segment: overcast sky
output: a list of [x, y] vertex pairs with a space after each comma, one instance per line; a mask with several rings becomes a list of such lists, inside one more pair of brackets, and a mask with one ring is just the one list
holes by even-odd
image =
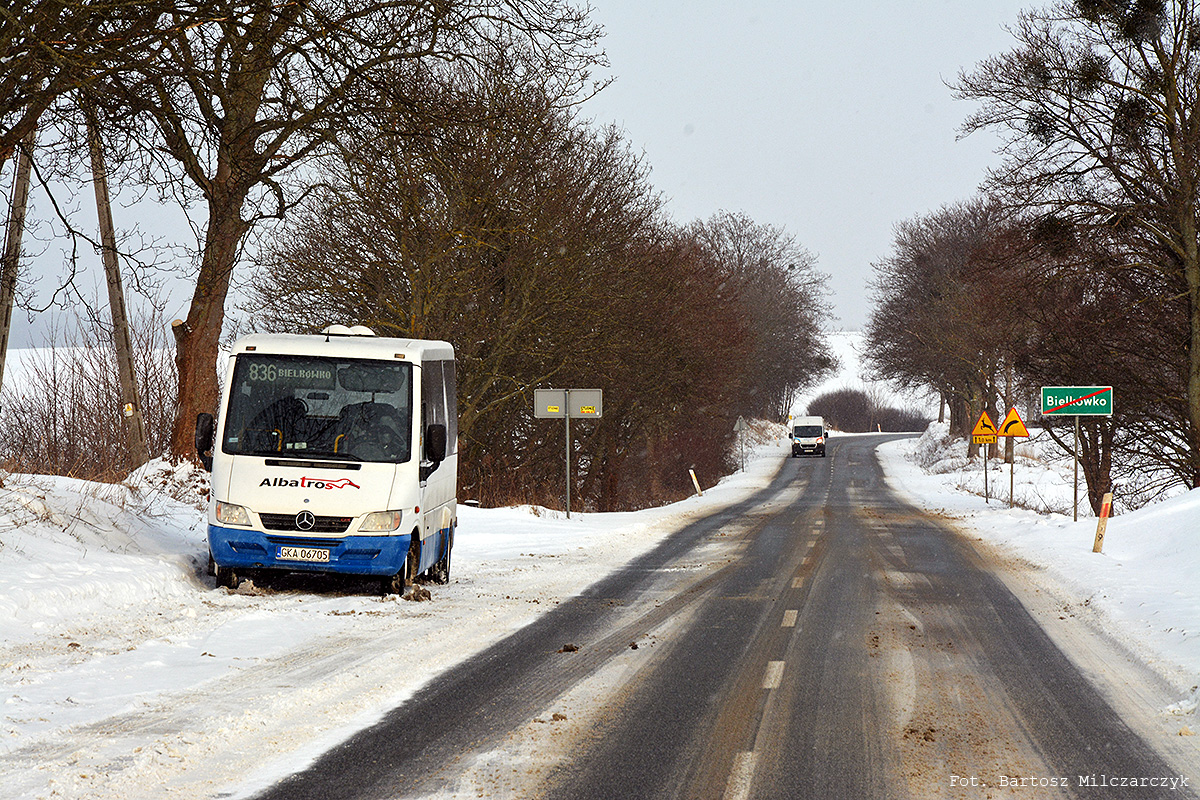
[[[835, 328], [860, 330], [870, 313], [866, 286], [873, 262], [887, 255], [896, 222], [972, 195], [988, 167], [997, 163], [997, 139], [977, 134], [958, 142], [958, 128], [974, 106], [953, 99], [946, 83], [985, 57], [1012, 48], [1006, 29], [1033, 0], [832, 3], [692, 0], [648, 3], [644, 0], [592, 0], [594, 21], [602, 25], [613, 84], [583, 106], [583, 114], [601, 124], [616, 122], [652, 168], [651, 181], [669, 200], [669, 211], [680, 224], [724, 210], [744, 212], [756, 221], [785, 228], [818, 257], [819, 268], [830, 275]], [[49, 314], [30, 327], [23, 312], [14, 314], [13, 346], [40, 344]], [[172, 292], [168, 316], [185, 316], [191, 288]], [[50, 213], [42, 197], [33, 197], [31, 215]], [[12, 170], [3, 171], [3, 191], [8, 192]]]
[[866, 285], [873, 262], [889, 253], [894, 223], [972, 195], [989, 167], [997, 164], [996, 139], [976, 134], [958, 141], [958, 127], [975, 106], [955, 99], [946, 84], [987, 56], [1011, 49], [1013, 40], [1004, 27], [1014, 25], [1019, 11], [1039, 4], [1025, 0], [830, 3], [826, 2], [647, 2], [643, 0], [593, 0], [593, 19], [603, 25], [614, 84], [584, 106], [584, 114], [599, 123], [617, 122], [652, 167], [651, 181], [669, 200], [670, 213], [680, 223], [725, 210], [744, 212], [756, 221], [785, 228], [819, 258], [819, 269], [829, 274], [837, 328], [860, 329], [869, 311]]

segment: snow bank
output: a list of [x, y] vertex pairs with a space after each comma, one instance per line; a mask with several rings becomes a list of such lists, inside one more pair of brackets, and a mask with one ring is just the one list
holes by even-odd
[[64, 796], [129, 800], [158, 797], [168, 789], [178, 796], [242, 795], [277, 779], [396, 706], [434, 676], [498, 641], [656, 544], [691, 519], [742, 499], [768, 483], [788, 450], [781, 426], [754, 426], [750, 466], [697, 496], [663, 508], [619, 514], [571, 514], [535, 507], [495, 509], [461, 508], [450, 585], [430, 587], [432, 603], [379, 597], [363, 583], [314, 580], [218, 591], [205, 571], [207, 554], [202, 512], [206, 475], [157, 461], [116, 487], [48, 476], [0, 475], [0, 785], [6, 798]]
[[0, 491], [0, 637], [7, 647], [51, 635], [66, 628], [102, 625], [103, 618], [136, 613], [155, 600], [193, 596], [201, 586], [198, 572], [205, 549], [203, 520], [195, 496], [189, 504], [173, 497], [193, 475], [190, 466], [179, 470], [158, 460], [136, 472], [127, 483], [116, 485], [97, 484], [55, 476], [5, 476]]

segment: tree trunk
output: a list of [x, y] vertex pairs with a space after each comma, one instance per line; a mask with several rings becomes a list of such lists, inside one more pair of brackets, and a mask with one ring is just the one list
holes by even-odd
[[210, 219], [201, 266], [187, 318], [172, 323], [175, 341], [179, 391], [171, 440], [171, 454], [174, 459], [196, 458], [194, 437], [196, 415], [201, 412], [217, 413], [219, 400], [217, 362], [224, 315], [224, 307], [242, 238], [251, 227], [240, 218], [244, 195], [223, 194], [210, 203]]
[[81, 99], [81, 106], [85, 115], [101, 241], [101, 252], [106, 278], [113, 329], [113, 338], [121, 393], [122, 413], [125, 420], [127, 444], [134, 469], [150, 461], [133, 361], [131, 338], [119, 265], [106, 168], [98, 127], [94, 114], [86, 99]]
[[18, 151], [18, 159], [5, 234], [3, 251], [0, 255], [0, 386], [2, 384], [18, 275], [31, 172], [31, 155], [36, 137], [36, 129], [24, 138], [23, 145]]
[[1187, 402], [1189, 421], [1191, 471], [1192, 473], [1191, 488], [1200, 488], [1200, 256], [1194, 250], [1184, 268], [1189, 298], [1189, 328], [1190, 334], [1188, 360]]
[[[1015, 407], [1013, 396], [1013, 369], [1011, 360], [1006, 359], [1005, 376], [1005, 387], [1003, 399], [1003, 408], [1005, 412], [994, 420], [997, 426], [1001, 425], [1003, 420], [1010, 409]], [[1004, 438], [1004, 461], [1008, 464], [1013, 464], [1015, 460], [1015, 437], [1008, 436]]]
[[1099, 516], [1104, 495], [1112, 490], [1111, 469], [1112, 446], [1115, 427], [1110, 419], [1095, 419], [1083, 424], [1080, 429], [1081, 437], [1078, 443], [1080, 466], [1084, 474], [1089, 503], [1095, 515]]
[[956, 394], [948, 399], [948, 405], [950, 412], [950, 434], [957, 436], [969, 436], [973, 420], [969, 420], [970, 410], [968, 403], [961, 395]]

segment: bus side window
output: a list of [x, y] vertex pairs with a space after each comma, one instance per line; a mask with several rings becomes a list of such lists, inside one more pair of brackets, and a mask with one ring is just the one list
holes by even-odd
[[457, 453], [457, 417], [456, 364], [455, 360], [447, 360], [443, 362], [445, 415], [447, 428], [447, 454]]
[[[422, 438], [423, 447], [428, 445], [424, 438], [429, 425], [437, 424], [445, 426], [447, 424], [445, 402], [444, 378], [443, 361], [428, 361], [423, 364], [422, 371]], [[422, 456], [425, 461], [425, 455], [423, 450]]]

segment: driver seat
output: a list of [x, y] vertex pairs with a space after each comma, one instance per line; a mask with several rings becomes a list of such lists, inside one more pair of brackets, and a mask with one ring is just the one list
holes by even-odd
[[[390, 421], [393, 428], [399, 424], [400, 413], [390, 404], [369, 401], [345, 406], [339, 414], [338, 435], [335, 440], [334, 453], [347, 453], [353, 445], [366, 441], [371, 438], [370, 432], [373, 427]], [[397, 430], [397, 436], [403, 431]]]

